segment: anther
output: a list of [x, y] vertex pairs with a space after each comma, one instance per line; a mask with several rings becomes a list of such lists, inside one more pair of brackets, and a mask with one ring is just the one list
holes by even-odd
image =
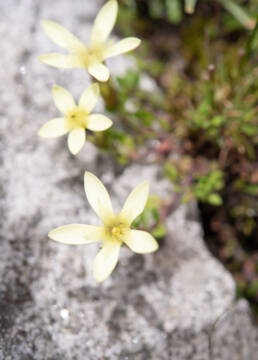
[[113, 227], [111, 233], [112, 231], [112, 235], [120, 235], [121, 231], [119, 227]]

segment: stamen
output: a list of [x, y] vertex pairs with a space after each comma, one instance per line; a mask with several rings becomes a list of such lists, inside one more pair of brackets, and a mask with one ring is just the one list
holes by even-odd
[[112, 235], [116, 235], [114, 236], [120, 235], [121, 231], [119, 227], [113, 227], [111, 233], [112, 231]]

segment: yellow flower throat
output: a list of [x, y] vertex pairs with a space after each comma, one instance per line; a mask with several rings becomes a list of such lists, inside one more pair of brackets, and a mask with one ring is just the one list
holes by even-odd
[[78, 109], [77, 109], [69, 113], [67, 120], [68, 120], [69, 127], [71, 128], [71, 129], [79, 127], [86, 128], [87, 126], [88, 112], [87, 114], [84, 110]]
[[121, 234], [121, 231], [119, 227], [113, 227], [111, 231], [112, 235], [115, 235], [116, 236]]

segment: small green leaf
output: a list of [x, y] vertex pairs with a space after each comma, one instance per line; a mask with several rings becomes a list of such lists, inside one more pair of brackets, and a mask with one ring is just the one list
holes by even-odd
[[193, 14], [194, 13], [197, 0], [185, 0], [185, 12], [189, 14]]
[[255, 19], [250, 17], [242, 7], [234, 1], [230, 0], [219, 0], [219, 1], [226, 10], [231, 13], [232, 16], [237, 20], [246, 28], [251, 30], [252, 28], [253, 30], [256, 24], [256, 23]]
[[162, 2], [161, 2], [158, 0], [154, 0], [150, 1], [150, 9], [149, 7], [150, 12], [150, 16], [153, 18], [158, 18], [162, 17], [163, 13], [163, 7]]
[[178, 23], [182, 20], [182, 9], [181, 5], [180, 0], [166, 0], [166, 5], [167, 15], [170, 22], [173, 23], [177, 24]]
[[218, 206], [222, 205], [223, 201], [220, 195], [215, 193], [213, 193], [208, 196], [208, 201], [211, 205]]
[[225, 118], [222, 116], [214, 116], [216, 117], [212, 118], [211, 123], [214, 127], [218, 127], [222, 126], [225, 122]]
[[249, 124], [243, 124], [241, 128], [244, 133], [249, 136], [253, 136], [258, 134], [258, 126], [253, 125]]
[[135, 71], [129, 69], [123, 77], [118, 77], [116, 78], [118, 83], [123, 90], [124, 91], [128, 92], [133, 90], [138, 87], [139, 81], [139, 73]]
[[258, 184], [249, 184], [251, 185], [247, 185], [244, 190], [247, 194], [254, 195], [254, 196], [258, 195]]
[[153, 122], [155, 120], [155, 116], [150, 112], [146, 110], [143, 109], [143, 110], [136, 111], [134, 115], [138, 118], [142, 120], [143, 124], [146, 126], [150, 126]]
[[160, 224], [152, 231], [152, 235], [157, 238], [163, 238], [166, 234], [166, 229], [164, 224]]
[[171, 164], [167, 163], [166, 163], [164, 167], [165, 175], [171, 180], [169, 181], [175, 182], [177, 181], [179, 174], [177, 168]]

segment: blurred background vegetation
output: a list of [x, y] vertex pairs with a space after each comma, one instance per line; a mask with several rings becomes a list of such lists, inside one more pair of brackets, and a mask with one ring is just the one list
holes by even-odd
[[[137, 225], [152, 231], [156, 237], [162, 239], [165, 235], [164, 218], [181, 203], [196, 199], [198, 202], [207, 244], [214, 255], [221, 260], [236, 279], [238, 296], [247, 298], [253, 306], [254, 312], [258, 315], [258, 163], [257, 156], [258, 134], [258, 28], [257, 24], [258, 4], [257, 0], [120, 0], [119, 27], [120, 35], [132, 36], [132, 32], [143, 40], [142, 47], [135, 53], [137, 66], [132, 70], [102, 86], [106, 107], [117, 120], [117, 125], [106, 132], [91, 136], [91, 141], [112, 154], [122, 167], [134, 161], [160, 164], [174, 191], [170, 198], [160, 199], [152, 196], [144, 213], [137, 221]], [[153, 89], [142, 85], [144, 76], [146, 81], [146, 73]]]

